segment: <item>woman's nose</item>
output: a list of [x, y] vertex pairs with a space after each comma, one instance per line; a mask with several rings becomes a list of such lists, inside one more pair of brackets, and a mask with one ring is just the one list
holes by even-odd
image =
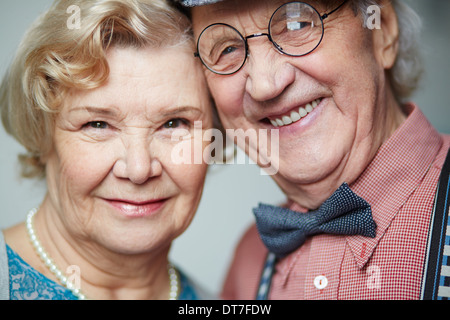
[[127, 143], [124, 149], [123, 156], [117, 160], [113, 169], [115, 175], [120, 178], [124, 178], [128, 179], [135, 184], [143, 184], [153, 177], [159, 176], [162, 172], [162, 166], [158, 158], [152, 154], [150, 145], [152, 144], [145, 139], [139, 140], [135, 139]]

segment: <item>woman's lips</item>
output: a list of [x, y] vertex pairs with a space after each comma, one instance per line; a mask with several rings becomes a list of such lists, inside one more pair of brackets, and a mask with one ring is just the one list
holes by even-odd
[[116, 199], [110, 200], [105, 200], [109, 203], [115, 208], [119, 210], [123, 214], [128, 217], [144, 217], [154, 215], [165, 203], [167, 199], [161, 199], [153, 200], [142, 202], [137, 202], [129, 200]]

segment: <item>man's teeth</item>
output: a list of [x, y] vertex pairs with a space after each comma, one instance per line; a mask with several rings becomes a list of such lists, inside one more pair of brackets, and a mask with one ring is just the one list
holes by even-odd
[[319, 103], [320, 103], [321, 99], [317, 99], [309, 103], [304, 107], [300, 107], [297, 111], [292, 111], [290, 115], [286, 115], [284, 116], [280, 119], [276, 118], [277, 119], [270, 119], [271, 124], [275, 127], [279, 127], [289, 125], [298, 121], [302, 118], [304, 117], [314, 109], [316, 108]]

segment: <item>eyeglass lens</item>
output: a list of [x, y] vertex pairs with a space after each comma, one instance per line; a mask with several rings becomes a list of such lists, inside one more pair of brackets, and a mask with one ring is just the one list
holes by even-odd
[[[274, 44], [275, 48], [286, 55], [295, 56], [302, 56], [307, 54], [314, 50], [321, 42], [323, 35], [323, 23], [320, 14], [311, 6], [302, 2], [291, 2], [283, 5], [276, 10], [272, 16], [269, 23], [269, 38]], [[245, 62], [247, 55], [247, 39], [243, 37], [239, 31], [230, 25], [219, 23], [208, 26], [203, 31], [198, 38], [198, 53], [202, 61], [211, 71], [221, 74], [231, 74], [239, 70]]]

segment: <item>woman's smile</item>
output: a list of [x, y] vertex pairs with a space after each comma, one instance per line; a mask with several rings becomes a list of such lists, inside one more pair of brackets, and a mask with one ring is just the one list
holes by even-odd
[[106, 202], [116, 209], [122, 214], [128, 217], [134, 218], [135, 217], [143, 217], [152, 216], [158, 213], [167, 201], [169, 199], [154, 199], [146, 201], [137, 201], [122, 199], [105, 199]]

